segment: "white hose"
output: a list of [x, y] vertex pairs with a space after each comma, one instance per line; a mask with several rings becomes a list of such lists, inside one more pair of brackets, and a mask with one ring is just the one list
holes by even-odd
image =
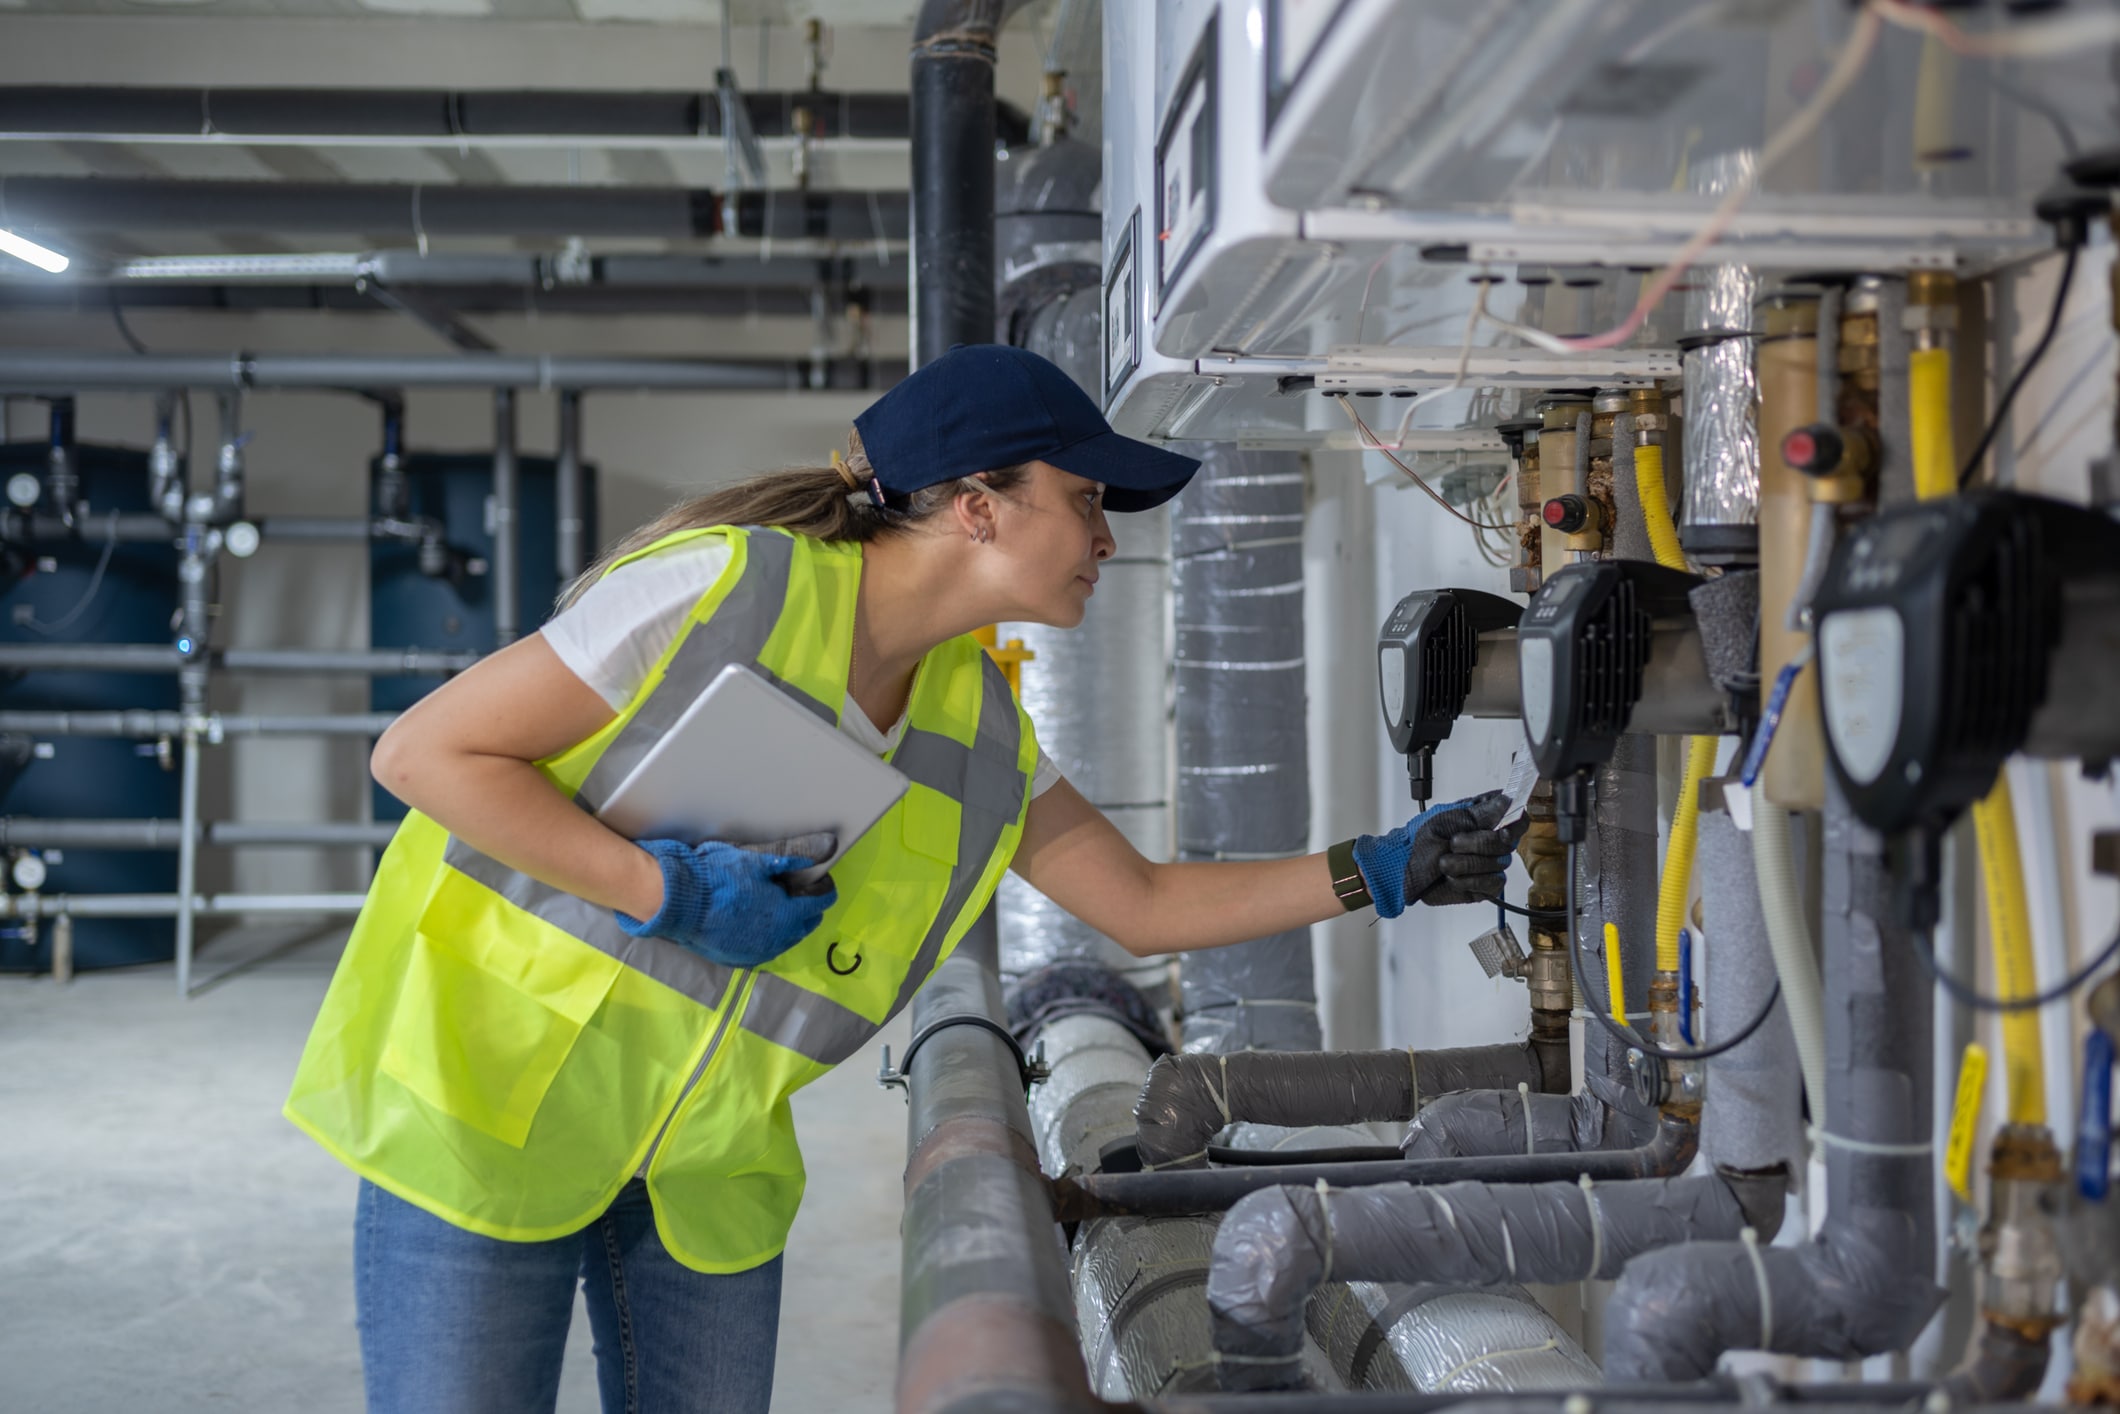
[[1815, 1123], [1825, 1116], [1825, 1052], [1822, 983], [1818, 963], [1811, 944], [1791, 856], [1789, 811], [1766, 800], [1763, 790], [1755, 790], [1752, 805], [1752, 835], [1755, 869], [1764, 919]]

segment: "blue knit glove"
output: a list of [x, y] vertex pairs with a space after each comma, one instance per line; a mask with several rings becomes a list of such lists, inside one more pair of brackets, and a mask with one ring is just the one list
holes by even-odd
[[804, 856], [755, 851], [712, 840], [693, 846], [670, 838], [639, 842], [658, 862], [665, 880], [662, 908], [646, 921], [615, 911], [620, 926], [632, 936], [655, 936], [670, 940], [712, 961], [734, 967], [754, 967], [773, 960], [812, 932], [836, 899], [836, 888], [800, 898], [792, 895], [777, 877], [809, 867], [816, 861]]
[[1479, 796], [1430, 807], [1408, 823], [1381, 836], [1358, 836], [1352, 852], [1379, 916], [1393, 919], [1414, 901], [1443, 905], [1499, 899], [1509, 857], [1529, 822], [1521, 818], [1501, 832], [1494, 828], [1510, 806], [1506, 792], [1492, 791]]

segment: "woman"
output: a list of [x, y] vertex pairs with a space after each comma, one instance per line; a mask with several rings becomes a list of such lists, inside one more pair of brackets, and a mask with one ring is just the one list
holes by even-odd
[[[286, 1114], [359, 1174], [355, 1288], [370, 1409], [551, 1410], [578, 1277], [586, 1290], [605, 1410], [765, 1410], [770, 1394], [783, 1244], [804, 1184], [787, 1098], [859, 1048], [899, 1010], [985, 905], [1004, 867], [1140, 955], [1235, 943], [1316, 922], [1348, 908], [1495, 898], [1510, 844], [1498, 795], [1429, 811], [1406, 827], [1304, 858], [1237, 864], [1148, 862], [1046, 760], [1004, 680], [968, 634], [997, 620], [1077, 625], [1114, 544], [1104, 514], [1158, 506], [1183, 487], [1196, 462], [1113, 434], [1089, 399], [1055, 366], [1016, 348], [958, 348], [903, 381], [858, 418], [850, 461], [755, 479], [687, 502], [623, 541], [576, 585], [545, 630], [495, 654], [408, 710], [376, 745], [374, 775], [413, 809], [383, 859], [296, 1076]], [[724, 665], [747, 663], [912, 779], [907, 795], [832, 867], [837, 891], [802, 898], [777, 881], [811, 860], [718, 842], [628, 841], [598, 823], [595, 806]]]

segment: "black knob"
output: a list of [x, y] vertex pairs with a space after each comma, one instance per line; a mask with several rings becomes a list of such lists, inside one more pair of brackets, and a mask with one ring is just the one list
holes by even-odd
[[1820, 423], [1798, 427], [1786, 434], [1781, 445], [1782, 457], [1791, 468], [1806, 475], [1820, 477], [1832, 475], [1840, 469], [1846, 454], [1845, 443], [1838, 428]]

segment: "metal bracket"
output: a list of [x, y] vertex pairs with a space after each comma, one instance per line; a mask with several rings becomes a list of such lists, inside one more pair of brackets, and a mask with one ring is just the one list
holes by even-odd
[[1027, 1056], [1018, 1040], [1006, 1027], [983, 1015], [964, 1013], [941, 1017], [921, 1028], [908, 1043], [902, 1064], [893, 1067], [890, 1047], [883, 1047], [877, 1079], [880, 1088], [907, 1090], [913, 1061], [922, 1046], [936, 1034], [953, 1026], [974, 1026], [996, 1035], [1007, 1045], [1014, 1058], [1026, 1091], [1050, 1078], [1051, 1070], [1045, 1058], [1044, 1042], [1040, 1040], [1035, 1051]]

